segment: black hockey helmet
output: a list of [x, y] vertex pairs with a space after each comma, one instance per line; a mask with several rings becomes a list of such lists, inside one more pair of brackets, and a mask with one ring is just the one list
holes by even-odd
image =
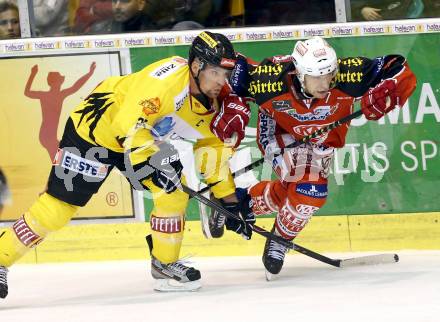
[[235, 52], [231, 43], [227, 37], [218, 33], [212, 33], [208, 31], [203, 31], [194, 39], [189, 51], [189, 64], [191, 64], [197, 56], [203, 63], [208, 63], [212, 65], [232, 70], [235, 66], [236, 58]]

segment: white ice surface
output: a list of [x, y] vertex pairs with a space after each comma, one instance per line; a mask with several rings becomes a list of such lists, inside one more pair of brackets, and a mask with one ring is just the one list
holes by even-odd
[[[103, 321], [134, 322], [139, 321], [162, 322], [209, 322], [213, 321], [248, 322], [264, 321], [285, 322], [334, 321], [343, 322], [440, 322], [440, 251], [403, 251], [398, 253], [401, 259], [399, 263], [373, 266], [352, 267], [343, 269], [332, 267], [301, 255], [288, 256], [281, 274], [275, 281], [266, 282], [261, 259], [257, 257], [192, 258], [194, 266], [202, 271], [203, 287], [200, 291], [191, 293], [159, 293], [152, 290], [152, 280], [149, 273], [149, 262], [137, 261], [102, 262], [65, 264], [18, 265], [11, 268], [9, 275], [10, 295], [4, 300], [0, 300], [0, 322]], [[361, 253], [352, 254], [326, 254], [342, 258], [365, 255]]]

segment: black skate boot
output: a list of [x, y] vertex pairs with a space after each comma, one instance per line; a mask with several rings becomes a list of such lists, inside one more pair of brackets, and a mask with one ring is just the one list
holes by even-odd
[[[214, 238], [219, 238], [223, 236], [226, 217], [213, 209], [201, 203], [199, 203], [200, 216], [202, 228], [202, 231], [205, 237], [209, 239]], [[219, 204], [222, 203], [211, 194], [204, 192], [203, 196]]]
[[212, 209], [211, 214], [211, 215], [209, 219], [209, 227], [210, 233], [213, 238], [219, 238], [223, 236], [226, 217], [218, 212]]
[[[288, 251], [287, 247], [284, 246], [271, 239], [267, 239], [265, 246], [263, 255], [262, 260], [266, 270], [266, 280], [269, 281], [273, 279], [274, 275], [279, 274], [282, 268], [284, 261], [285, 255]], [[274, 233], [274, 231], [276, 235], [280, 235], [275, 231], [275, 224], [270, 232]]]
[[[218, 238], [222, 237], [224, 233], [224, 229], [226, 220], [226, 216], [214, 210], [212, 210], [211, 215], [209, 219], [209, 227], [210, 233], [213, 238]], [[211, 199], [216, 201], [220, 204], [227, 210], [232, 213], [237, 213], [238, 211], [239, 203], [237, 202], [228, 202], [220, 201], [212, 196]]]
[[194, 268], [184, 265], [182, 261], [178, 261], [167, 264], [162, 263], [152, 255], [153, 243], [151, 235], [147, 235], [146, 238], [150, 251], [151, 257], [151, 274], [154, 280], [154, 289], [158, 291], [170, 292], [175, 291], [197, 291], [201, 286], [200, 280], [201, 276], [200, 271]]
[[9, 294], [8, 293], [7, 276], [8, 270], [6, 267], [2, 266], [0, 266], [0, 298], [7, 298], [5, 297]]

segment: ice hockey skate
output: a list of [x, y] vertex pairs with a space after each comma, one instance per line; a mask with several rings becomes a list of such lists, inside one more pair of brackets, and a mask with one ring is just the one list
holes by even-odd
[[183, 262], [179, 260], [175, 262], [167, 264], [162, 263], [156, 258], [152, 254], [153, 245], [152, 236], [148, 235], [146, 238], [150, 251], [151, 257], [151, 274], [154, 280], [154, 290], [165, 292], [194, 291], [198, 290], [201, 286], [200, 280], [201, 276], [200, 271], [192, 267], [185, 266]]
[[[205, 237], [209, 239], [214, 238], [219, 238], [223, 236], [224, 232], [224, 228], [226, 217], [213, 209], [210, 208], [203, 204], [199, 203], [200, 216], [201, 220], [202, 230]], [[215, 198], [209, 192], [205, 192], [203, 196], [219, 203], [219, 201]]]
[[[267, 239], [264, 250], [263, 256], [262, 258], [265, 269], [266, 280], [269, 281], [273, 280], [276, 276], [281, 271], [284, 261], [285, 255], [288, 251], [287, 247], [284, 246], [271, 239]], [[275, 225], [270, 232], [274, 233], [278, 235], [275, 231]]]
[[212, 238], [219, 238], [223, 236], [226, 217], [220, 213], [214, 210], [211, 210], [211, 214], [208, 221], [210, 234], [211, 234]]
[[2, 266], [0, 266], [0, 298], [5, 298], [8, 294], [7, 276], [8, 270], [6, 267]]

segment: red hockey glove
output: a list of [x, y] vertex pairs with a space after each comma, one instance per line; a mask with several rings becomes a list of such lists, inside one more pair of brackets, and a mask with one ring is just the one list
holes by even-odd
[[235, 148], [239, 146], [241, 141], [245, 135], [245, 128], [249, 122], [250, 114], [250, 109], [247, 103], [251, 99], [239, 97], [233, 94], [231, 94], [225, 98], [219, 112], [214, 117], [211, 122], [210, 127], [211, 131], [223, 142], [227, 142], [231, 139], [237, 139], [231, 145]]
[[396, 93], [396, 86], [395, 81], [391, 80], [384, 80], [379, 84], [375, 87], [371, 89], [362, 97], [361, 102], [361, 109], [366, 118], [370, 120], [377, 120], [379, 119], [392, 110], [399, 104], [399, 99]]

